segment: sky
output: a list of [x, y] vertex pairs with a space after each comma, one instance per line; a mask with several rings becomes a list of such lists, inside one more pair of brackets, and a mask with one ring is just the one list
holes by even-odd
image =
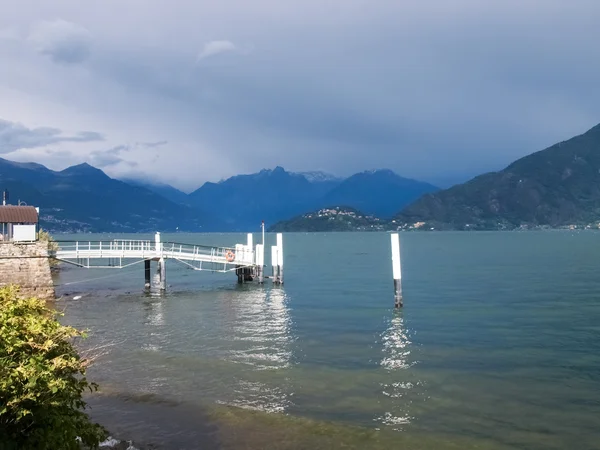
[[364, 0], [176, 0], [104, 0], [98, 3], [75, 0], [23, 0], [0, 2], [0, 157], [17, 161], [35, 161], [56, 170], [86, 161], [116, 178], [137, 178], [168, 183], [189, 192], [205, 182], [279, 166], [296, 172], [320, 170], [342, 176], [369, 169], [389, 168], [404, 176], [447, 185], [486, 171], [501, 169], [515, 159], [581, 133], [600, 122], [600, 3], [596, 0]]

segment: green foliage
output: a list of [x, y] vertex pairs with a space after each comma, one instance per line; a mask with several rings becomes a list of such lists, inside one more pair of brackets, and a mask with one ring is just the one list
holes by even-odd
[[[38, 232], [38, 240], [44, 242], [44, 241], [48, 243], [48, 251], [53, 252], [57, 251], [59, 247], [57, 242], [54, 239], [49, 232], [44, 230], [40, 228]], [[55, 259], [51, 258], [50, 263], [51, 268], [56, 269], [60, 262]]]
[[47, 307], [44, 301], [34, 298], [22, 299], [17, 296], [17, 287], [0, 288], [0, 449], [38, 450], [53, 449], [80, 449], [78, 437], [85, 446], [96, 448], [107, 433], [100, 425], [92, 423], [84, 411], [86, 404], [81, 397], [85, 390], [95, 391], [98, 387], [86, 379], [86, 361], [81, 359], [73, 345], [73, 339], [85, 336], [74, 328], [61, 325], [57, 320], [57, 313]]

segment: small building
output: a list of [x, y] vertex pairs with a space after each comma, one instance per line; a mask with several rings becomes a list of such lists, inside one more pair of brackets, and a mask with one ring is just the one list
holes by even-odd
[[39, 219], [38, 208], [31, 206], [0, 205], [0, 242], [32, 242], [37, 240], [37, 236]]

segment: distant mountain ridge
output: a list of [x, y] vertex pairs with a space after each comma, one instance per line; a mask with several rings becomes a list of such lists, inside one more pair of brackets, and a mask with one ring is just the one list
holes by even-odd
[[584, 133], [515, 161], [503, 170], [478, 176], [466, 183], [424, 196], [406, 208], [396, 217], [397, 221], [408, 224], [425, 221], [424, 229], [432, 227], [436, 229], [509, 229], [524, 227], [586, 225], [600, 222], [600, 124]]
[[279, 167], [262, 170], [258, 173], [234, 176], [216, 183], [208, 182], [189, 195], [169, 185], [142, 180], [118, 180], [110, 178], [103, 171], [85, 163], [70, 167], [62, 171], [54, 171], [35, 163], [17, 163], [0, 158], [0, 190], [7, 189], [14, 204], [19, 200], [41, 207], [41, 225], [52, 231], [81, 232], [96, 232], [176, 231], [249, 231], [257, 229], [263, 220], [269, 225], [340, 201], [352, 208], [361, 206], [379, 213], [383, 205], [393, 208], [435, 188], [428, 184], [402, 178], [390, 171], [383, 170], [360, 174], [344, 179], [321, 172], [293, 173]]
[[263, 220], [272, 224], [282, 220], [290, 219], [300, 214], [320, 208], [343, 205], [377, 215], [390, 216], [425, 193], [437, 190], [437, 188], [429, 184], [401, 177], [389, 170], [378, 170], [356, 174], [346, 179], [342, 179], [318, 172], [309, 175], [289, 172], [280, 167], [270, 170], [263, 170], [255, 174], [235, 176], [217, 183], [206, 183], [189, 195], [191, 204], [205, 211], [213, 211], [234, 230], [238, 231], [252, 229]]
[[204, 222], [209, 223], [208, 218], [203, 218], [198, 212], [173, 203], [147, 189], [135, 186], [110, 178], [102, 171], [86, 163], [70, 167], [62, 171], [53, 171], [41, 165], [30, 163], [16, 163], [0, 158], [0, 190], [9, 190], [9, 202], [16, 203], [20, 200], [32, 205], [40, 207], [40, 222], [42, 227], [54, 231], [82, 232], [91, 231], [100, 232], [104, 231], [125, 232], [184, 229], [190, 231], [201, 231]]

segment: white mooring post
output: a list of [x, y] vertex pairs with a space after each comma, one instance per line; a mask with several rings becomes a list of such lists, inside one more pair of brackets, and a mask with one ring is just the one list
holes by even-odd
[[156, 252], [160, 257], [162, 253], [162, 246], [161, 241], [160, 232], [156, 232], [155, 237], [155, 248]]
[[252, 233], [248, 233], [247, 236], [247, 245], [249, 249], [249, 251], [252, 251], [253, 247], [253, 235]]
[[159, 261], [159, 275], [160, 279], [159, 286], [161, 291], [165, 291], [166, 289], [166, 264], [165, 259], [161, 257]]
[[264, 246], [261, 244], [257, 244], [255, 254], [255, 263], [257, 270], [257, 274], [259, 283], [262, 284], [264, 283]]
[[395, 295], [395, 307], [398, 308], [403, 306], [402, 292], [401, 277], [401, 263], [399, 234], [395, 233], [391, 235], [392, 262], [393, 268], [394, 291]]
[[279, 269], [277, 264], [278, 262], [278, 247], [276, 246], [272, 246], [271, 248], [271, 252], [272, 274], [272, 278], [274, 283], [279, 283]]
[[282, 234], [278, 232], [277, 237], [277, 246], [278, 250], [277, 254], [278, 258], [277, 260], [279, 279], [279, 284], [283, 284], [284, 280], [283, 269], [283, 241]]

